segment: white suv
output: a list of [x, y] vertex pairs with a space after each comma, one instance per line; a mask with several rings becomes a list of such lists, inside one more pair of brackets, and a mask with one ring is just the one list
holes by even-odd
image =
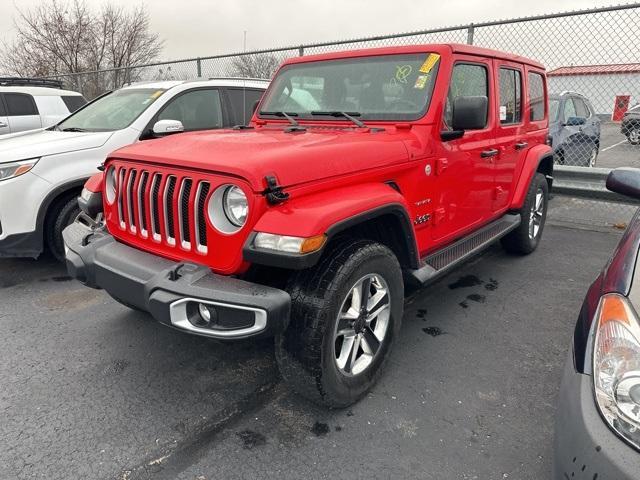
[[87, 103], [83, 96], [77, 92], [62, 89], [62, 81], [21, 78], [0, 78], [0, 135], [3, 135], [50, 126], [61, 120]]
[[65, 258], [61, 232], [79, 213], [77, 199], [86, 180], [94, 174], [110, 152], [136, 141], [152, 141], [157, 137], [176, 132], [214, 129], [243, 125], [250, 121], [253, 109], [268, 85], [268, 80], [232, 79], [213, 79], [189, 81], [168, 81], [134, 84], [101, 96], [50, 128], [0, 137], [0, 257], [38, 257], [46, 247], [59, 260]]

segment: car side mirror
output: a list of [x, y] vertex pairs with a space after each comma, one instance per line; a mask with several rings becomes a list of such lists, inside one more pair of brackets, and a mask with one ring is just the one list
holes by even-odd
[[623, 167], [612, 170], [607, 177], [606, 184], [607, 189], [613, 192], [628, 196], [633, 198], [640, 199], [640, 169], [627, 167]]
[[181, 121], [168, 119], [164, 119], [156, 122], [153, 127], [153, 134], [157, 136], [164, 136], [176, 133], [184, 132], [184, 127]]
[[461, 138], [466, 130], [479, 130], [485, 128], [487, 124], [488, 114], [488, 98], [485, 96], [460, 96], [455, 98], [453, 102], [452, 121], [451, 123], [452, 131], [445, 131], [441, 132], [441, 138], [445, 141]]
[[570, 117], [565, 121], [565, 126], [580, 126], [585, 124], [587, 120], [583, 117]]

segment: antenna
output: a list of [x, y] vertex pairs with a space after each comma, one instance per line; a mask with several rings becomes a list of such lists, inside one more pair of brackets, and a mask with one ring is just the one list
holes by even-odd
[[[243, 125], [247, 125], [246, 112], [246, 81], [243, 77], [243, 107], [242, 111], [243, 119]], [[246, 54], [247, 40], [247, 30], [244, 30], [243, 48], [243, 52], [245, 52]], [[242, 76], [246, 78], [246, 75]]]

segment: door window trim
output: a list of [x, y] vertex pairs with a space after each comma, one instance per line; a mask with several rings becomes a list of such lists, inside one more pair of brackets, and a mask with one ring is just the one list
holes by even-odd
[[497, 85], [498, 93], [497, 91], [498, 109], [500, 106], [500, 70], [510, 70], [520, 74], [520, 111], [520, 118], [518, 122], [503, 123], [499, 119], [498, 126], [505, 128], [516, 126], [520, 126], [525, 123], [524, 114], [525, 107], [524, 82], [524, 76], [523, 71], [520, 67], [504, 64], [498, 64], [497, 81]]
[[467, 131], [472, 133], [488, 131], [494, 129], [494, 112], [495, 108], [491, 108], [493, 95], [494, 95], [492, 83], [493, 78], [492, 71], [491, 59], [486, 59], [486, 62], [463, 59], [455, 59], [451, 68], [447, 86], [446, 95], [443, 106], [442, 115], [440, 115], [440, 131], [444, 131], [445, 126], [450, 129], [452, 127], [445, 123], [446, 102], [448, 101], [449, 93], [451, 87], [454, 69], [459, 65], [465, 65], [478, 66], [484, 68], [487, 75], [487, 95], [488, 103], [487, 122], [483, 129], [473, 130]]
[[[168, 99], [166, 103], [155, 113], [145, 127], [141, 132], [139, 139], [142, 140], [153, 138], [153, 127], [158, 120], [157, 120], [161, 113], [180, 97], [188, 93], [203, 90], [214, 90], [218, 92], [220, 102], [222, 123], [222, 128], [229, 126], [229, 120], [226, 113], [226, 109], [224, 103], [222, 91], [224, 87], [216, 86], [203, 86], [201, 87], [196, 87], [188, 89], [178, 93], [172, 97]], [[189, 132], [209, 130], [210, 129], [185, 129], [184, 132]]]

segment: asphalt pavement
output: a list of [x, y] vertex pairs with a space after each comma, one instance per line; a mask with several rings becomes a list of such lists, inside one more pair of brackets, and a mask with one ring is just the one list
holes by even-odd
[[555, 399], [574, 324], [584, 293], [616, 245], [620, 233], [587, 231], [548, 225], [538, 251], [527, 257], [508, 256], [497, 245], [433, 285], [412, 293], [407, 299], [401, 335], [383, 377], [368, 397], [349, 409], [332, 411], [314, 406], [290, 393], [278, 377], [271, 341], [223, 344], [171, 330], [114, 302], [103, 292], [88, 289], [67, 277], [63, 268], [50, 260], [0, 260], [0, 414], [0, 479], [267, 479], [365, 478], [374, 479], [549, 479]]

